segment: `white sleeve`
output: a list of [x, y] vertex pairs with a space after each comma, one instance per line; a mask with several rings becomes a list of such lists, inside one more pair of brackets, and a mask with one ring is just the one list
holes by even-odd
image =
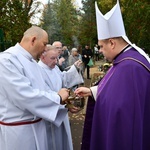
[[[57, 125], [58, 127], [63, 121], [67, 114], [67, 110], [66, 108], [62, 108], [60, 104], [60, 96], [55, 92], [50, 90], [46, 91], [47, 90], [43, 81], [42, 75], [38, 73], [41, 70], [36, 69], [36, 65], [30, 66], [27, 65], [28, 69], [30, 67], [28, 71], [23, 68], [17, 59], [13, 58], [12, 57], [10, 62], [8, 59], [2, 58], [0, 60], [0, 68], [1, 72], [0, 77], [0, 102], [2, 102], [0, 106], [0, 114], [1, 114], [7, 117], [3, 119], [9, 119], [8, 116], [12, 116], [13, 114], [13, 121], [32, 119], [36, 117], [39, 117], [51, 122]], [[3, 111], [5, 110], [10, 110], [8, 111]], [[30, 72], [30, 76], [29, 78], [29, 74]], [[25, 73], [26, 70], [26, 75]]]
[[96, 101], [97, 89], [98, 86], [94, 86], [89, 88], [91, 89], [95, 102]]
[[63, 74], [63, 87], [71, 88], [72, 87], [79, 84], [84, 83], [83, 77], [82, 77], [81, 73], [77, 71], [76, 67], [73, 65], [72, 65], [70, 69], [68, 71], [64, 71]]

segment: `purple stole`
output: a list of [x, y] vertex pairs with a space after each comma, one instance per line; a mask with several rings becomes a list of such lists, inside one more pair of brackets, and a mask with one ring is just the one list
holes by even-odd
[[113, 65], [108, 71], [107, 73], [98, 85], [98, 89], [97, 96], [100, 94], [104, 87], [111, 77], [115, 70], [115, 68]]

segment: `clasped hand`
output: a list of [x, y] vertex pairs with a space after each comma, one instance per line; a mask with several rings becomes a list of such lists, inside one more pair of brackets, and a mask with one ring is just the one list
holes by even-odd
[[81, 66], [82, 62], [80, 59], [73, 64], [78, 68]]

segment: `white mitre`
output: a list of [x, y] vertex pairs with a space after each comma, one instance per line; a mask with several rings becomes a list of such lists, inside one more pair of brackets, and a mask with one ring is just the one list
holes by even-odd
[[95, 4], [96, 14], [97, 30], [98, 36], [98, 40], [102, 40], [117, 37], [121, 37], [128, 43], [133, 47], [142, 55], [147, 59], [150, 64], [150, 59], [146, 53], [140, 48], [136, 46], [137, 45], [131, 43], [126, 35], [126, 34], [123, 21], [120, 7], [119, 2], [119, 0], [117, 0], [117, 4], [107, 13], [104, 15], [101, 13], [98, 7], [96, 1]]

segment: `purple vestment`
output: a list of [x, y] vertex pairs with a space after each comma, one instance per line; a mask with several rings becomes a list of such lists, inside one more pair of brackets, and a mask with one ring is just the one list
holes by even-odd
[[[150, 65], [145, 58], [132, 48], [126, 52], [122, 53], [115, 59], [113, 67], [109, 71], [102, 81], [99, 83], [96, 102], [94, 107], [94, 111], [90, 119], [85, 118], [85, 125], [83, 135], [82, 150], [129, 150], [150, 150], [150, 70]], [[89, 122], [87, 123], [86, 120], [91, 120], [91, 127]], [[91, 128], [87, 130], [87, 124]], [[87, 108], [87, 116], [89, 114]], [[92, 137], [85, 137], [89, 135]], [[87, 147], [84, 145], [88, 143]]]

